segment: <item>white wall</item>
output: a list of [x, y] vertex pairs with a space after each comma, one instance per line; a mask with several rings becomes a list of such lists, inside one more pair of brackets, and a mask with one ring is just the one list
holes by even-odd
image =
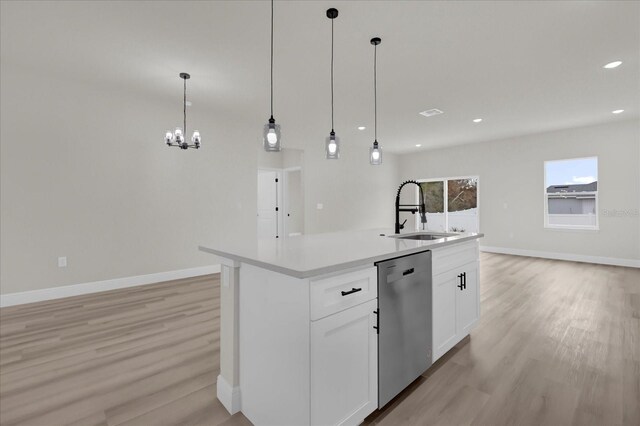
[[[193, 109], [188, 122], [196, 124], [203, 137], [203, 149], [184, 151], [163, 146], [162, 135], [169, 126], [182, 120], [179, 106], [109, 87], [100, 87], [50, 76], [45, 73], [13, 68], [3, 62], [1, 76], [1, 292], [7, 293], [195, 267], [213, 263], [211, 257], [197, 250], [197, 244], [233, 236], [247, 238], [255, 235], [256, 183], [256, 150], [253, 144], [261, 129], [244, 125], [236, 117], [225, 117], [223, 112]], [[68, 256], [68, 268], [57, 268], [57, 256]], [[218, 144], [217, 139], [234, 143]]]
[[[189, 111], [189, 123], [202, 133], [203, 149], [183, 151], [163, 145], [164, 131], [181, 122], [180, 98], [173, 102], [143, 96], [135, 91], [74, 81], [40, 70], [24, 69], [2, 62], [0, 75], [1, 91], [0, 132], [1, 174], [1, 224], [0, 295], [217, 264], [217, 258], [197, 251], [198, 244], [235, 238], [255, 238], [257, 198], [256, 181], [259, 148], [263, 123], [255, 118], [195, 107]], [[322, 149], [304, 152], [305, 233], [392, 225], [392, 189], [397, 183], [396, 159], [389, 154], [383, 167], [368, 165], [366, 151], [361, 148], [346, 148], [340, 161], [326, 161]], [[58, 256], [68, 257], [67, 268], [57, 268]], [[317, 211], [315, 202], [324, 202], [324, 210]], [[308, 137], [324, 141], [324, 134], [312, 136]]]
[[[403, 155], [400, 160], [402, 179], [412, 179], [475, 175], [480, 176], [480, 230], [486, 234], [480, 245], [484, 246], [623, 259], [640, 259], [640, 219], [637, 212], [640, 207], [640, 123], [637, 119], [613, 123], [519, 137], [509, 139], [464, 145]], [[600, 231], [569, 231], [544, 229], [543, 217], [544, 160], [598, 156]], [[630, 213], [616, 216], [604, 216], [603, 210], [626, 211]]]
[[[324, 144], [316, 144], [305, 151], [304, 159], [305, 193], [305, 233], [319, 233], [340, 230], [382, 228], [393, 228], [395, 192], [399, 184], [398, 156], [384, 153], [382, 166], [373, 166], [369, 164], [368, 152], [357, 146], [343, 143], [341, 147], [341, 158], [337, 160], [325, 160]], [[322, 210], [317, 209], [318, 202], [324, 205]]]

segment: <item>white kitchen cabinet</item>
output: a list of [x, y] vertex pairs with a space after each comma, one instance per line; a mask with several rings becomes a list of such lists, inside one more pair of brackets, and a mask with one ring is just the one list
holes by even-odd
[[457, 331], [456, 322], [456, 296], [455, 275], [452, 273], [444, 273], [434, 277], [432, 287], [433, 295], [433, 362], [456, 344]]
[[366, 416], [377, 408], [377, 334], [375, 329], [377, 302], [375, 299], [334, 314], [311, 323], [311, 425], [356, 425], [362, 422]]
[[[272, 251], [261, 244], [238, 254], [209, 248], [205, 251], [221, 256], [233, 269], [234, 296], [223, 300], [227, 307], [226, 327], [221, 325], [221, 343], [226, 342], [226, 351], [221, 351], [220, 374], [217, 390], [218, 398], [233, 412], [240, 411], [255, 425], [344, 425], [359, 424], [377, 408], [379, 371], [377, 322], [378, 290], [378, 273], [374, 263], [427, 250], [432, 250], [433, 293], [434, 361], [466, 335], [479, 319], [477, 271], [478, 247], [476, 240], [480, 235], [453, 237], [444, 241], [400, 241], [368, 232], [362, 233], [294, 238], [275, 242]], [[456, 275], [466, 272], [466, 293], [461, 295], [457, 285]]]
[[478, 262], [471, 262], [460, 268], [464, 285], [462, 289], [459, 288], [459, 279], [456, 274], [457, 303], [456, 310], [457, 321], [456, 322], [458, 328], [457, 332], [462, 338], [469, 334], [478, 321], [480, 316], [478, 280]]
[[433, 255], [434, 266], [438, 263], [438, 267], [433, 269], [439, 273], [433, 277], [432, 293], [433, 297], [433, 352], [432, 361], [434, 362], [469, 334], [479, 320], [480, 316], [479, 291], [479, 273], [478, 249], [476, 244], [472, 243], [449, 249], [445, 249], [440, 252], [434, 250]]
[[310, 280], [310, 298], [311, 320], [317, 320], [340, 311], [373, 299], [377, 298], [377, 268], [372, 267], [342, 274], [319, 278]]
[[240, 313], [240, 364], [241, 410], [252, 423], [259, 425], [357, 425], [378, 407], [378, 372], [376, 319], [377, 301], [377, 271], [375, 266], [305, 279], [299, 279], [248, 265], [241, 266]]

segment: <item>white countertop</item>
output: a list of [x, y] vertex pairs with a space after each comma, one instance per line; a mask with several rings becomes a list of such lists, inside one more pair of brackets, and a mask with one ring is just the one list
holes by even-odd
[[464, 233], [436, 240], [416, 240], [392, 238], [387, 235], [393, 235], [393, 231], [388, 229], [347, 231], [319, 234], [311, 234], [279, 239], [243, 241], [222, 241], [198, 246], [200, 250], [225, 258], [249, 264], [298, 278], [306, 278], [346, 269], [373, 264], [374, 262], [481, 238], [485, 234], [473, 233]]

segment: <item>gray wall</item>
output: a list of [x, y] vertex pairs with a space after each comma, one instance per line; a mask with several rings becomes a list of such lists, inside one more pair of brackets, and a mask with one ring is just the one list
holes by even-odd
[[[438, 177], [476, 175], [480, 176], [480, 230], [486, 234], [480, 245], [485, 246], [628, 259], [640, 259], [640, 219], [637, 212], [640, 207], [640, 164], [638, 160], [640, 147], [640, 123], [637, 119], [613, 123], [558, 131], [403, 155], [401, 159], [401, 173], [403, 178], [434, 178]], [[543, 225], [544, 161], [598, 155], [600, 231], [573, 231], [545, 229]], [[603, 214], [615, 210], [626, 214]]]

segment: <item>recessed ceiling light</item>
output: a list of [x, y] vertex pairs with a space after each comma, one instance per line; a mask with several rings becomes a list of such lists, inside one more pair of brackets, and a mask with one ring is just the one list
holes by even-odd
[[419, 114], [425, 116], [425, 117], [429, 117], [441, 114], [444, 112], [438, 109], [434, 108], [432, 109], [420, 112]]
[[364, 130], [367, 128], [364, 126], [360, 126], [356, 129], [360, 130]]
[[479, 123], [483, 121], [483, 119], [481, 118], [475, 118], [477, 119], [473, 119], [474, 124], [475, 123]]
[[611, 112], [614, 114], [619, 114], [625, 111], [622, 109], [618, 109], [620, 110], [615, 110]]
[[414, 145], [417, 147], [421, 147], [423, 145], [419, 144]]
[[622, 61], [614, 61], [609, 63], [605, 65], [604, 64], [604, 68], [608, 69], [612, 69], [617, 67], [621, 65], [622, 63]]

